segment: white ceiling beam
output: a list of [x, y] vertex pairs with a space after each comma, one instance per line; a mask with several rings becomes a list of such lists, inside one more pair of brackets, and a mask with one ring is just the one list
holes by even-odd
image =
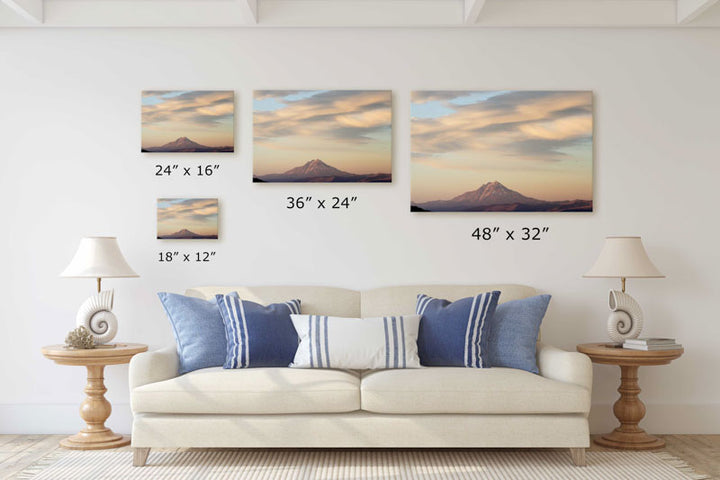
[[247, 23], [256, 24], [258, 23], [258, 11], [257, 4], [258, 0], [235, 0], [238, 1], [243, 12], [245, 19]]
[[677, 24], [688, 24], [703, 14], [719, 0], [677, 0]]
[[[468, 28], [489, 27], [678, 27], [678, 19], [697, 18], [689, 26], [720, 27], [720, 0], [670, 0], [396, 0], [44, 0], [44, 11], [42, 0], [0, 0], [0, 27], [24, 27], [31, 25], [50, 27], [247, 27], [450, 27]], [[22, 6], [27, 15], [34, 15], [34, 25], [16, 13], [18, 6]], [[468, 13], [477, 14], [474, 23], [465, 24]], [[696, 16], [707, 10], [701, 17]]]
[[477, 26], [508, 27], [655, 27], [676, 25], [675, 16], [676, 0], [510, 0], [488, 0], [477, 22]]
[[0, 0], [0, 2], [6, 5], [18, 15], [29, 22], [36, 24], [42, 24], [44, 15], [43, 8], [43, 0]]
[[464, 0], [464, 24], [475, 24], [477, 21], [484, 6], [485, 6], [486, 0]]

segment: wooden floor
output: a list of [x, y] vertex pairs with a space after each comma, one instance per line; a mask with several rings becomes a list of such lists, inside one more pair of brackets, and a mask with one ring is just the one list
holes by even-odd
[[[59, 435], [0, 435], [0, 480], [10, 479], [27, 467], [46, 455], [59, 448], [58, 441], [65, 436]], [[720, 435], [663, 435], [667, 445], [665, 451], [684, 460], [695, 469], [697, 473], [708, 475], [714, 480], [720, 480]], [[593, 444], [590, 451], [613, 451]], [[119, 450], [129, 450], [128, 446]]]

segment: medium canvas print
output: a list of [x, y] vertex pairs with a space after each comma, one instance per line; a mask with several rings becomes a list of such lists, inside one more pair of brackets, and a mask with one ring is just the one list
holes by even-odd
[[411, 212], [591, 212], [593, 208], [593, 96], [591, 91], [418, 91], [412, 93], [411, 120], [412, 149], [411, 194]]
[[142, 96], [142, 133], [141, 152], [152, 152], [185, 153], [192, 152], [234, 152], [234, 91], [143, 91]]
[[214, 198], [189, 199], [185, 198], [162, 198], [157, 200], [157, 239], [218, 239], [218, 200]]
[[391, 140], [392, 104], [392, 91], [352, 90], [325, 90], [283, 91], [273, 90], [254, 92], [254, 153], [253, 182], [391, 182], [392, 164]]

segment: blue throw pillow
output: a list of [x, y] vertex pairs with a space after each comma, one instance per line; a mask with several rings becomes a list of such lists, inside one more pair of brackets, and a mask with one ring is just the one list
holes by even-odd
[[226, 347], [225, 329], [219, 309], [216, 302], [177, 294], [161, 292], [158, 296], [170, 320], [176, 341], [179, 360], [179, 374], [183, 374], [197, 369], [220, 366], [224, 364]]
[[418, 351], [421, 364], [427, 366], [455, 366], [475, 368], [489, 367], [486, 351], [488, 321], [493, 315], [500, 295], [500, 291], [492, 291], [451, 302], [430, 297], [422, 294], [418, 295], [416, 313], [422, 315], [418, 336]]
[[523, 299], [510, 301], [499, 305], [489, 325], [487, 349], [490, 365], [494, 367], [506, 367], [520, 369], [539, 374], [536, 358], [536, 347], [540, 326], [545, 314], [551, 298], [551, 295], [540, 295]]
[[300, 299], [265, 306], [239, 298], [237, 291], [226, 295], [216, 295], [216, 300], [224, 322], [227, 341], [227, 348], [223, 367], [227, 369], [262, 367], [288, 367], [292, 362], [299, 343], [298, 336], [291, 320], [290, 314], [300, 314]]

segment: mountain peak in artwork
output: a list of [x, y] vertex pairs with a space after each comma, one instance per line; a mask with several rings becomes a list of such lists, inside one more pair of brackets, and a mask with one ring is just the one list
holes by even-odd
[[353, 174], [340, 170], [329, 165], [319, 159], [314, 159], [301, 166], [292, 169], [285, 172], [284, 175], [305, 178], [314, 177], [337, 176], [351, 176]]
[[300, 166], [291, 169], [283, 173], [263, 175], [254, 177], [254, 182], [316, 182], [320, 183], [341, 182], [391, 182], [391, 174], [376, 173], [374, 174], [355, 174], [340, 170], [326, 163], [317, 157]]
[[182, 148], [193, 147], [205, 147], [205, 146], [191, 140], [187, 137], [184, 136], [179, 138], [172, 142], [165, 144], [164, 147], [178, 147]]
[[234, 151], [234, 146], [216, 147], [212, 147], [200, 144], [192, 140], [185, 136], [182, 136], [173, 141], [157, 147], [151, 147], [143, 148], [143, 151], [148, 152], [230, 152]]
[[502, 211], [592, 211], [592, 200], [545, 201], [525, 196], [518, 192], [509, 188], [497, 181], [493, 181], [484, 184], [475, 190], [469, 191], [447, 200], [437, 200], [412, 205], [411, 211]]
[[539, 203], [542, 201], [528, 197], [508, 188], [498, 181], [492, 181], [484, 184], [476, 190], [470, 191], [457, 196], [448, 201], [461, 204], [481, 206], [486, 205], [513, 204], [513, 203], [534, 204]]
[[170, 235], [169, 236], [173, 238], [200, 238], [203, 236], [198, 234], [187, 229], [182, 229]]

